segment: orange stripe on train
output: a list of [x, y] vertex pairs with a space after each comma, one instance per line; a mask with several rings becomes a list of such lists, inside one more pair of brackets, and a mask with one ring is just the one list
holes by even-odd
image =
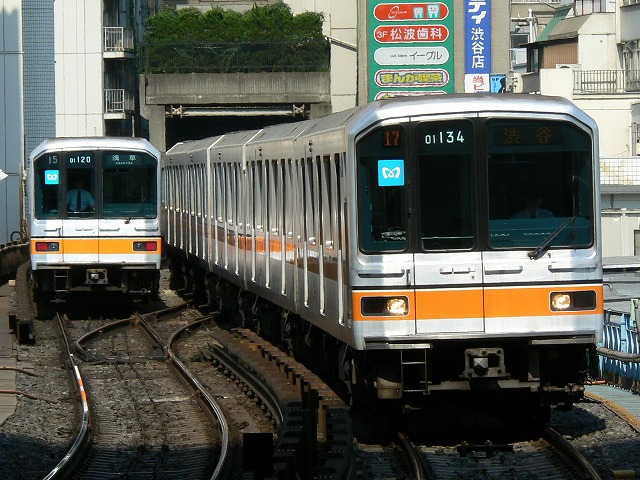
[[[61, 239], [57, 238], [35, 239], [31, 239], [31, 254], [34, 255], [44, 254], [48, 255], [55, 254], [140, 254], [162, 253], [162, 242], [161, 238], [101, 238], [90, 237], [92, 238], [71, 238]], [[58, 242], [60, 247], [59, 251], [36, 251], [36, 242]], [[155, 242], [157, 243], [157, 250], [149, 251], [144, 250], [140, 251], [134, 251], [133, 246], [134, 242]]]
[[[603, 314], [603, 285], [582, 286], [504, 287], [454, 289], [444, 289], [422, 290], [352, 292], [354, 321], [379, 321], [410, 320], [416, 318], [420, 320], [435, 320], [453, 318], [480, 318], [517, 317], [559, 315], [584, 315]], [[410, 302], [408, 315], [396, 317], [363, 316], [361, 310], [361, 300], [365, 297], [393, 297], [395, 296], [407, 296]], [[550, 311], [550, 293], [555, 292], [570, 292], [574, 291], [596, 291], [596, 309], [564, 312]]]

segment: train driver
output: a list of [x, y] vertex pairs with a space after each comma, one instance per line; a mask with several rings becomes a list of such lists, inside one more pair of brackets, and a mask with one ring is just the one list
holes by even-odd
[[90, 192], [85, 189], [84, 188], [82, 179], [76, 179], [75, 184], [75, 188], [69, 190], [66, 197], [66, 204], [69, 212], [81, 212], [93, 210], [95, 202], [93, 197]]
[[542, 202], [543, 200], [541, 195], [537, 191], [531, 190], [526, 190], [523, 199], [524, 200], [525, 208], [515, 213], [511, 218], [550, 218], [554, 216], [552, 212], [541, 207]]

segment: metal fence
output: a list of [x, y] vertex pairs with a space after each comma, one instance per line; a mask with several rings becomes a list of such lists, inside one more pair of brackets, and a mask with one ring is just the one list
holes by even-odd
[[326, 39], [313, 39], [306, 41], [293, 42], [235, 43], [219, 43], [197, 44], [190, 43], [146, 44], [142, 45], [142, 69], [144, 73], [205, 73], [264, 72], [305, 72], [328, 71], [330, 46]]
[[626, 157], [600, 157], [600, 185], [640, 185], [640, 156], [630, 156]]
[[121, 27], [104, 27], [103, 31], [104, 33], [104, 52], [115, 52], [134, 51], [134, 38], [132, 29]]
[[135, 103], [134, 92], [123, 89], [104, 89], [104, 103], [105, 113], [122, 113], [134, 111]]
[[640, 351], [638, 325], [636, 318], [638, 307], [638, 300], [632, 300], [631, 313], [625, 313], [608, 310], [605, 312], [604, 325], [604, 337], [603, 344], [597, 349], [600, 356], [600, 368], [602, 376], [608, 381], [620, 387], [640, 393]]
[[574, 93], [581, 94], [602, 94], [615, 93], [636, 92], [640, 91], [640, 70], [576, 70], [574, 73]]

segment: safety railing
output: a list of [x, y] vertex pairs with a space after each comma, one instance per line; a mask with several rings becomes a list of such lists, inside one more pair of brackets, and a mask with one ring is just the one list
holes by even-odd
[[610, 94], [640, 91], [640, 70], [576, 70], [574, 73], [574, 94]]
[[104, 39], [103, 52], [117, 52], [134, 51], [134, 38], [132, 29], [121, 27], [103, 27]]
[[104, 108], [105, 113], [120, 113], [133, 112], [135, 108], [134, 92], [123, 89], [104, 89]]
[[603, 343], [597, 348], [600, 356], [600, 369], [602, 377], [609, 382], [626, 389], [636, 392], [640, 392], [640, 351], [638, 325], [636, 318], [638, 307], [638, 300], [632, 300], [631, 313], [626, 313], [606, 310], [604, 320]]
[[292, 42], [241, 42], [197, 44], [187, 43], [147, 44], [142, 45], [142, 69], [146, 74], [159, 73], [203, 73], [306, 72], [328, 71], [330, 46], [326, 39], [311, 39]]

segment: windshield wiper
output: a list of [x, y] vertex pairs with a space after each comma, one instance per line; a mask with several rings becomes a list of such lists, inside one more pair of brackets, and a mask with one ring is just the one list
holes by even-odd
[[529, 258], [536, 260], [542, 257], [546, 251], [553, 241], [570, 222], [574, 221], [577, 217], [573, 216], [569, 217], [546, 238], [540, 245], [530, 252], [528, 254]]
[[137, 204], [134, 210], [125, 222], [125, 224], [129, 224], [133, 216], [138, 214], [139, 209], [142, 204], [144, 201], [144, 196], [141, 196], [141, 198]]

